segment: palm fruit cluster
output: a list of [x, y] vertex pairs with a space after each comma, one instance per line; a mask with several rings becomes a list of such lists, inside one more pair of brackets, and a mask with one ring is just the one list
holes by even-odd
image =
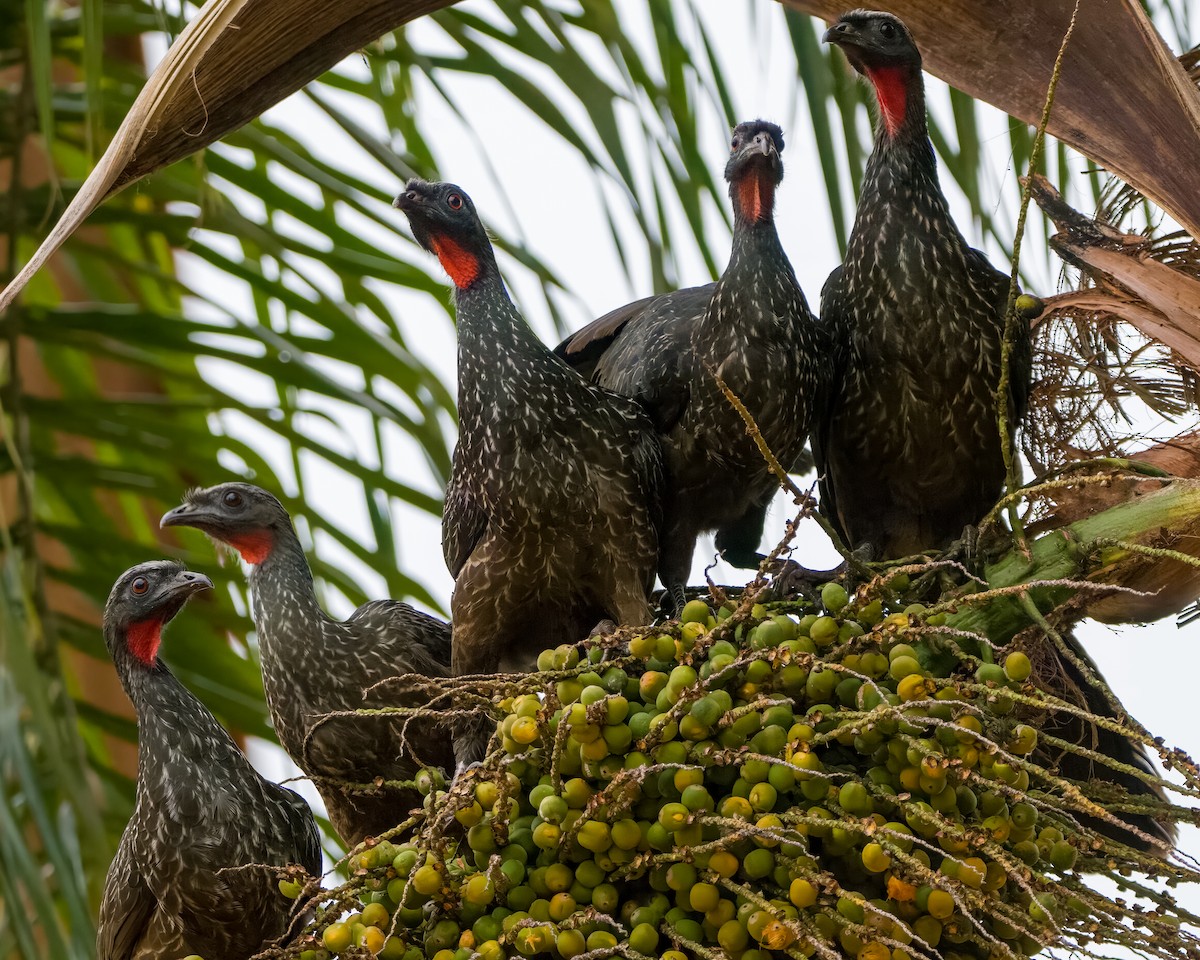
[[427, 813], [412, 833], [359, 850], [350, 862], [364, 900], [351, 915], [341, 900], [328, 905], [300, 957], [316, 960], [357, 947], [388, 958], [440, 960], [602, 956], [761, 959], [814, 956], [877, 960], [937, 957], [959, 960], [1030, 956], [1060, 936], [1063, 922], [1088, 915], [1075, 871], [1097, 861], [1104, 842], [1081, 826], [1061, 795], [1030, 779], [1039, 733], [1021, 719], [1020, 702], [1037, 681], [1029, 657], [1017, 650], [1000, 655], [945, 626], [945, 613], [877, 598], [851, 600], [840, 585], [828, 584], [818, 605], [720, 606], [691, 601], [677, 624], [548, 650], [517, 692], [499, 701], [503, 711], [489, 760], [448, 787], [436, 772], [421, 775]]

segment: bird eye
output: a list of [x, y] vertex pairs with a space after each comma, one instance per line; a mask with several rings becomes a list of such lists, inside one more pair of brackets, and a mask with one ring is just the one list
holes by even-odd
[[147, 591], [149, 587], [149, 583], [147, 579], [140, 576], [133, 580], [130, 586], [130, 590], [134, 595], [139, 596], [144, 595]]
[[736, 151], [741, 143], [741, 137], [735, 136], [731, 142], [731, 151]]
[[463, 205], [463, 201], [462, 196], [456, 193], [453, 193], [448, 196], [447, 201], [448, 205], [454, 210], [459, 210]]
[[236, 491], [230, 490], [225, 493], [223, 497], [223, 502], [228, 506], [233, 507], [237, 507], [241, 505], [243, 499], [240, 493]]
[[880, 34], [886, 39], [892, 39], [896, 34], [895, 26], [890, 22], [884, 21], [880, 26]]

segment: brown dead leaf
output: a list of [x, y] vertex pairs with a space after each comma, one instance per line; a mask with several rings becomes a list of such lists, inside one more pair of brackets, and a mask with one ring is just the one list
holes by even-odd
[[448, 5], [448, 0], [342, 0], [332, 3], [303, 0], [209, 0], [180, 34], [146, 84], [98, 164], [33, 257], [0, 294], [0, 312], [8, 306], [32, 276], [105, 198], [147, 174], [193, 153], [247, 123], [349, 55], [411, 19]]
[[[1114, 173], [1172, 214], [1194, 236], [1200, 236], [1200, 113], [1200, 94], [1135, 0], [1114, 0], [1103, 3], [1083, 3], [1055, 96], [1048, 132]], [[905, 20], [921, 49], [925, 68], [954, 86], [1026, 122], [1036, 124], [1041, 118], [1054, 63], [1074, 9], [1074, 0], [989, 0], [891, 0], [884, 8]], [[842, 0], [781, 0], [790, 7], [831, 21], [853, 5]]]

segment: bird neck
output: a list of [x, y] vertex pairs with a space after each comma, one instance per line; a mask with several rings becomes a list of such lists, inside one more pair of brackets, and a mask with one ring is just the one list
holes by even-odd
[[470, 286], [455, 291], [457, 317], [459, 405], [460, 419], [479, 405], [486, 407], [525, 378], [538, 376], [547, 362], [558, 363], [521, 315], [511, 300], [499, 274], [493, 271], [485, 274]]
[[774, 220], [771, 214], [752, 219], [745, 218], [737, 214], [737, 208], [735, 204], [735, 218], [730, 261], [724, 274], [734, 273], [748, 265], [759, 263], [762, 258], [773, 259], [784, 255]]
[[916, 64], [869, 66], [863, 69], [874, 88], [878, 107], [876, 127], [876, 153], [882, 147], [886, 149], [905, 149], [917, 143], [928, 144], [924, 83], [920, 66]]
[[157, 656], [164, 623], [157, 620], [144, 620], [119, 628], [106, 624], [104, 628], [105, 639], [123, 688], [136, 708], [140, 706], [145, 691], [154, 689], [162, 676], [171, 677], [170, 672]]
[[764, 166], [756, 164], [729, 183], [729, 192], [734, 213], [735, 237], [739, 227], [751, 228], [764, 224], [774, 230], [773, 219], [777, 181], [775, 172]]
[[492, 248], [488, 245], [481, 251], [473, 249], [447, 234], [432, 234], [429, 241], [436, 256], [457, 289], [461, 291], [492, 278], [499, 279], [499, 272]]
[[163, 746], [177, 748], [186, 737], [191, 743], [198, 739], [223, 746], [229, 755], [242, 755], [228, 734], [196, 696], [182, 684], [162, 661], [156, 657], [152, 663], [146, 663], [130, 647], [129, 630], [113, 638], [119, 642], [109, 644], [121, 683], [135, 710], [139, 731], [139, 781], [154, 774], [159, 765], [153, 761], [155, 751]]
[[849, 242], [851, 250], [869, 250], [892, 261], [906, 252], [916, 255], [915, 243], [927, 234], [933, 239], [941, 235], [941, 231], [915, 230], [915, 224], [938, 225], [952, 224], [947, 204], [940, 187], [936, 159], [927, 131], [922, 73], [916, 65], [896, 67], [868, 68], [868, 74], [875, 83], [881, 106], [874, 147], [866, 167], [855, 223]]
[[[305, 628], [326, 617], [319, 605], [309, 564], [293, 527], [289, 524], [286, 529], [275, 531], [272, 549], [250, 570], [249, 582], [253, 597], [253, 615], [262, 659], [287, 661], [290, 655], [288, 644], [310, 643], [311, 638], [304, 636]], [[312, 630], [312, 634], [320, 634], [320, 630]]]

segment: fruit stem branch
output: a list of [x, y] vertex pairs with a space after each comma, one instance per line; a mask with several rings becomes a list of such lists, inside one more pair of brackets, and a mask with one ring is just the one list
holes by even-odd
[[[1032, 194], [1030, 181], [1028, 177], [1022, 187], [1021, 204], [1014, 237], [1010, 282], [1005, 311], [1004, 339], [1002, 348], [1000, 377], [996, 392], [996, 404], [998, 412], [998, 426], [1009, 491], [1016, 491], [1020, 486], [1019, 465], [1013, 451], [1013, 437], [1009, 430], [1011, 370], [1011, 355], [1018, 330], [1016, 304], [1019, 287], [1019, 268], [1021, 247]], [[1076, 0], [1069, 24], [1057, 54], [1042, 114], [1031, 150], [1028, 168], [1032, 176], [1040, 161], [1057, 85], [1059, 81], [1066, 50], [1076, 25], [1081, 0]], [[1009, 509], [1009, 518], [1015, 540], [1020, 550], [1028, 556], [1028, 548], [1022, 521], [1014, 504]]]

